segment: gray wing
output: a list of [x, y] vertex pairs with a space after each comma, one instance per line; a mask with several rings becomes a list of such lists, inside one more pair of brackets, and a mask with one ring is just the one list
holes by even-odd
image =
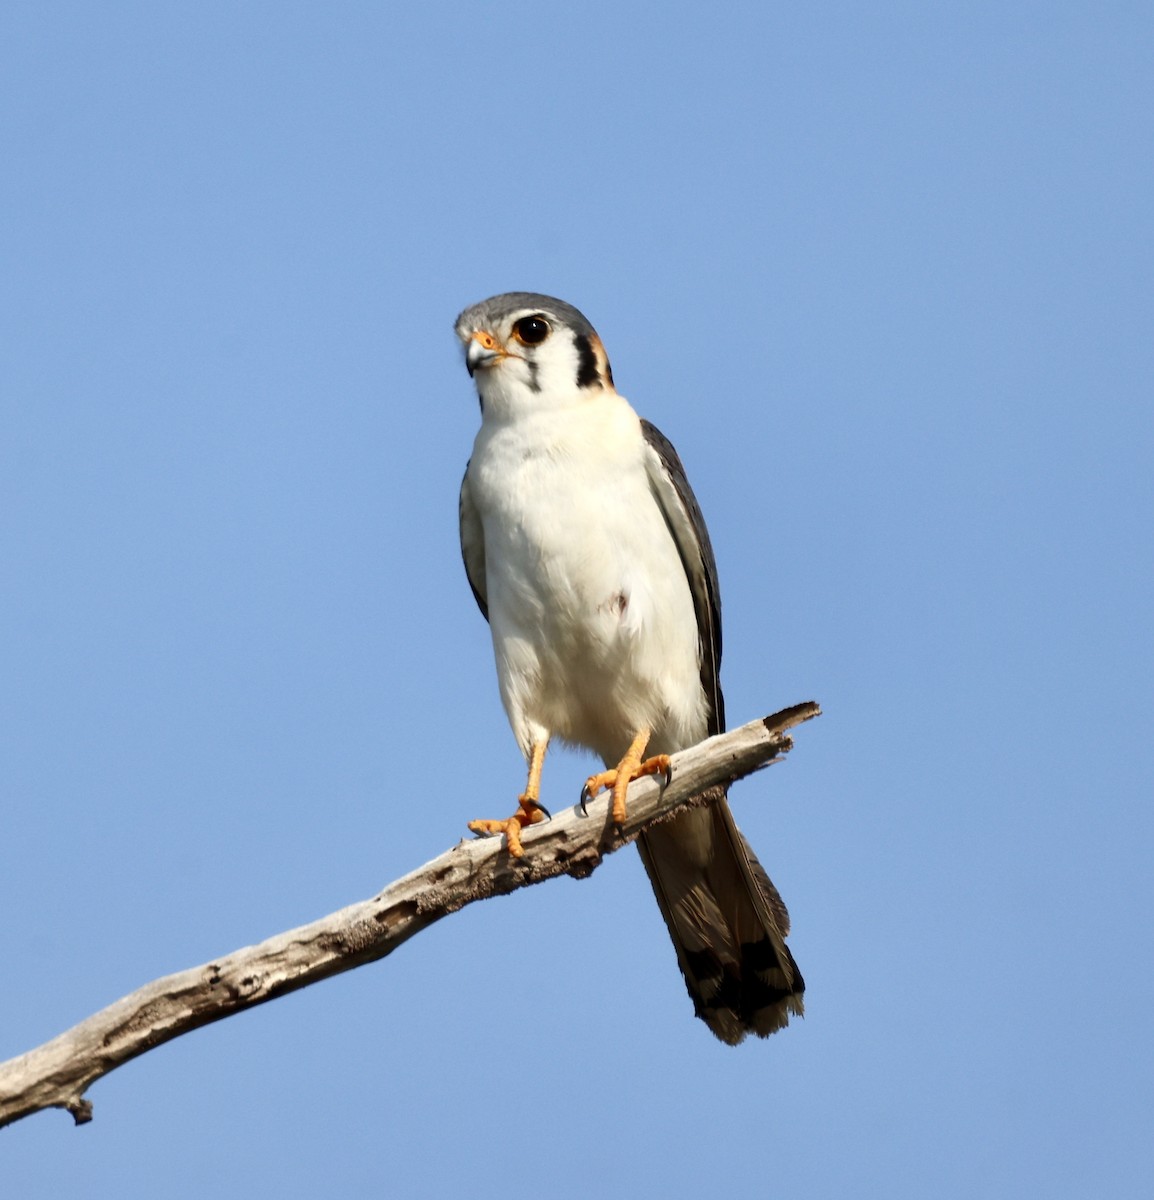
[[480, 517], [472, 498], [467, 464], [466, 471], [462, 482], [459, 501], [459, 519], [461, 551], [468, 581], [482, 615], [488, 620], [488, 611], [486, 587], [486, 568], [483, 529]]
[[[680, 813], [668, 822], [647, 828], [637, 843], [673, 943], [696, 1012], [722, 1041], [735, 1045], [751, 1032], [765, 1037], [803, 1012], [804, 981], [785, 943], [789, 917], [780, 897], [736, 825], [722, 789], [713, 789], [712, 804]], [[724, 730], [724, 707], [718, 675], [721, 651], [720, 605], [715, 561], [703, 517], [674, 448], [654, 426], [642, 420], [650, 485], [678, 549], [692, 594], [699, 634], [701, 683], [711, 707], [708, 728], [710, 735]]]
[[699, 635], [701, 684], [710, 706], [708, 733], [714, 735], [725, 730], [724, 702], [719, 675], [722, 646], [719, 589], [715, 559], [702, 512], [688, 481], [684, 468], [672, 444], [654, 425], [642, 418], [641, 425], [647, 453], [646, 463], [650, 486], [677, 547], [692, 594]]

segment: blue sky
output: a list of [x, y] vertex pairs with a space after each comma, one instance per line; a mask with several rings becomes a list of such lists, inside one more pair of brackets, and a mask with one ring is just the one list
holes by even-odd
[[[623, 853], [584, 883], [563, 880], [460, 912], [378, 964], [190, 1035], [123, 1068], [91, 1089], [97, 1119], [81, 1130], [52, 1112], [0, 1132], [1, 1190], [31, 1200], [65, 1197], [493, 1195], [1144, 1196], [1151, 1191], [1151, 881], [1152, 175], [1151, 8], [1139, 4], [499, 5], [11, 3], [0, 14], [0, 406], [0, 904], [0, 1058], [32, 1047], [140, 985], [361, 899], [454, 843], [470, 818], [505, 812], [524, 775], [497, 696], [488, 637], [459, 566], [455, 499], [478, 413], [450, 328], [461, 307], [504, 289], [538, 289], [576, 303], [601, 331], [621, 391], [677, 444], [711, 525], [725, 601], [724, 681], [731, 724], [813, 697], [825, 707], [785, 765], [734, 789], [734, 811], [791, 906], [808, 1016], [768, 1042], [724, 1048], [694, 1019], [639, 861]], [[574, 800], [591, 760], [558, 752], [546, 766], [545, 802]]]

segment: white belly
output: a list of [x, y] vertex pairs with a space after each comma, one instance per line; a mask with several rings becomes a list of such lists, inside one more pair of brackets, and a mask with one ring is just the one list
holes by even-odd
[[616, 762], [640, 727], [652, 728], [652, 751], [671, 751], [698, 741], [706, 732], [705, 702], [700, 683], [697, 630], [692, 598], [678, 552], [647, 481], [641, 432], [635, 414], [621, 398], [611, 394], [562, 411], [528, 417], [479, 433], [468, 473], [484, 531], [488, 609], [503, 703], [523, 751], [547, 733], [593, 750], [606, 762]]

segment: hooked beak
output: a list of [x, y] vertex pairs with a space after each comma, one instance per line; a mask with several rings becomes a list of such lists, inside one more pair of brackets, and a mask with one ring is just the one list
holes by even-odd
[[506, 351], [500, 345], [492, 334], [485, 331], [479, 331], [474, 333], [466, 348], [466, 366], [471, 377], [478, 368], [485, 368], [506, 356]]

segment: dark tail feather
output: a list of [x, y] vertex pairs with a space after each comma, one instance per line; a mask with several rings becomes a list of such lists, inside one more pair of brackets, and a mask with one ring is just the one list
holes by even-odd
[[676, 950], [680, 966], [697, 1014], [726, 1044], [738, 1044], [749, 1032], [764, 1037], [787, 1025], [790, 1015], [802, 1016], [804, 981], [784, 941], [789, 929], [789, 915], [777, 891], [737, 827], [720, 788], [715, 803], [684, 812], [669, 821], [653, 826], [638, 839], [638, 846]]

